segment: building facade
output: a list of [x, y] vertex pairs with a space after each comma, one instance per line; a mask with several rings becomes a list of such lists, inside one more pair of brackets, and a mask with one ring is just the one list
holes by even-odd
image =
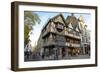
[[[89, 42], [90, 40], [84, 41], [86, 42], [82, 41], [85, 39], [86, 40], [87, 38], [86, 34], [82, 27], [83, 26], [81, 18], [77, 19], [74, 15], [73, 13], [71, 16], [66, 17], [66, 18], [65, 20], [62, 14], [60, 14], [50, 19], [49, 20], [44, 27], [41, 32], [39, 39], [37, 43], [37, 51], [42, 58], [42, 59], [47, 60], [51, 60], [66, 59], [70, 57], [71, 56], [76, 56], [86, 54], [86, 51], [86, 50], [88, 46], [90, 50], [90, 42]], [[88, 50], [87, 50], [87, 52], [90, 52]], [[88, 54], [90, 53], [87, 53]]]
[[86, 25], [84, 20], [82, 16], [80, 16], [79, 19], [79, 26], [81, 33], [81, 43], [83, 51], [83, 54], [89, 54], [90, 56], [90, 32], [91, 31], [87, 30], [87, 25]]

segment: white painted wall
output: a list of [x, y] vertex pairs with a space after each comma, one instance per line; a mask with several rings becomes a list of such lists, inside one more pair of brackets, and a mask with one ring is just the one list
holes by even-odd
[[[10, 39], [11, 35], [11, 13], [10, 8], [11, 10], [11, 5], [10, 5], [12, 1], [16, 1], [14, 0], [0, 0], [0, 73], [14, 73], [14, 72], [10, 70], [10, 63], [11, 59], [10, 61], [11, 57], [10, 56], [11, 52], [11, 48], [10, 44], [11, 46], [11, 40], [10, 42], [11, 38]], [[37, 73], [56, 73], [54, 72], [59, 73], [99, 73], [100, 71], [100, 59], [98, 56], [98, 60], [99, 64], [98, 62], [98, 67], [94, 67], [78, 68], [63, 69], [47, 70], [34, 71], [30, 71], [22, 72], [23, 73], [34, 73], [32, 72]], [[89, 5], [98, 6], [98, 13], [100, 13], [100, 4], [99, 6], [100, 0], [18, 0], [21, 1], [27, 1], [38, 2], [53, 3], [69, 4], [80, 5]], [[98, 19], [98, 30], [99, 32], [100, 30], [100, 28], [99, 30], [100, 25], [99, 26], [100, 23]], [[98, 52], [100, 51], [100, 46], [98, 43]], [[99, 20], [100, 18], [100, 14], [98, 14], [98, 18]], [[98, 42], [99, 44], [100, 42], [100, 38], [98, 38]], [[100, 34], [98, 33], [98, 37], [100, 37]], [[97, 55], [100, 56], [100, 53]]]

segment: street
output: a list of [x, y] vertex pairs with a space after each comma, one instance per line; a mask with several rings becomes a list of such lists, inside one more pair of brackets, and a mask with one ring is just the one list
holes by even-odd
[[[41, 56], [38, 54], [31, 54], [31, 55], [27, 57], [28, 56], [24, 56], [24, 61], [27, 61], [25, 62], [30, 61], [36, 61], [49, 60], [62, 60], [62, 58], [59, 59], [43, 59], [42, 56]], [[71, 55], [63, 57], [63, 59], [69, 60], [76, 59], [87, 59], [91, 57], [88, 55], [78, 55], [70, 56]]]

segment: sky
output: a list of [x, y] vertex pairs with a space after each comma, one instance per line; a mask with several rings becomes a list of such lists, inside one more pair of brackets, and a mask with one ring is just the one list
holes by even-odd
[[[41, 21], [39, 25], [37, 22], [35, 26], [33, 26], [33, 28], [32, 33], [34, 34], [30, 34], [31, 45], [34, 47], [34, 45], [36, 45], [40, 35], [41, 31], [49, 19], [59, 14], [60, 12], [47, 12], [37, 11], [39, 12], [34, 11], [32, 12], [38, 14], [39, 17]], [[91, 25], [90, 21], [91, 23], [90, 17], [91, 19], [91, 15], [86, 13], [74, 13], [74, 15], [76, 18], [80, 18], [78, 17], [83, 16], [83, 18], [86, 24], [88, 29], [92, 28], [91, 27]], [[70, 16], [71, 14], [72, 13], [65, 12], [61, 12], [63, 16], [66, 20], [67, 16]]]

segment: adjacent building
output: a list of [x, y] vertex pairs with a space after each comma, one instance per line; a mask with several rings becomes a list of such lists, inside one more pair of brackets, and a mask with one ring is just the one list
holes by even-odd
[[80, 16], [79, 19], [79, 26], [81, 33], [81, 43], [83, 51], [83, 54], [89, 54], [90, 56], [90, 32], [91, 31], [87, 30], [87, 25], [86, 25], [84, 20], [82, 16]]

